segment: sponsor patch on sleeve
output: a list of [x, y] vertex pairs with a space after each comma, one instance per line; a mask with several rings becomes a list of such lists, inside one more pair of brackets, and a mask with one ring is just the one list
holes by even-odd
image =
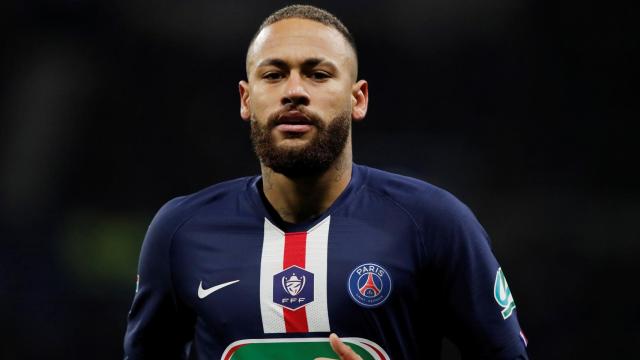
[[501, 268], [498, 268], [496, 275], [494, 286], [494, 297], [499, 306], [502, 307], [501, 316], [506, 320], [512, 315], [513, 311], [516, 307], [514, 300], [504, 275]]

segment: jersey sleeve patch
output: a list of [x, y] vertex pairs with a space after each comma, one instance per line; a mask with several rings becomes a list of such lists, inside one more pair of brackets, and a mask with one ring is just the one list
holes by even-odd
[[512, 315], [513, 311], [516, 307], [514, 300], [505, 277], [503, 273], [501, 268], [498, 268], [496, 275], [494, 286], [494, 297], [499, 306], [502, 307], [501, 316], [506, 320]]

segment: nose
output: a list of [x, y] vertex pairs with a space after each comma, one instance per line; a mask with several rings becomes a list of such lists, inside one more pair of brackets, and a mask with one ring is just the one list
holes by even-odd
[[292, 71], [288, 79], [284, 90], [284, 94], [281, 100], [281, 105], [301, 105], [308, 106], [310, 99], [309, 95], [305, 88], [301, 77], [299, 73]]

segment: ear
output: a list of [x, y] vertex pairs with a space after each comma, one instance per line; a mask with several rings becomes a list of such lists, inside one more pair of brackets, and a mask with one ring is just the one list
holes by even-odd
[[249, 85], [247, 81], [243, 80], [239, 82], [240, 108], [240, 115], [243, 120], [248, 121], [250, 120], [251, 114], [249, 103]]
[[368, 83], [364, 80], [360, 80], [353, 85], [352, 90], [352, 121], [361, 121], [365, 116], [367, 112], [369, 96], [368, 91]]

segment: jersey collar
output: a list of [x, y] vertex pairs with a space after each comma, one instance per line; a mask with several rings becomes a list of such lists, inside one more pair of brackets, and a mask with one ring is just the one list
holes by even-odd
[[267, 200], [262, 190], [262, 177], [259, 175], [251, 178], [247, 185], [247, 189], [246, 193], [255, 210], [259, 216], [266, 218], [273, 224], [284, 232], [293, 232], [306, 231], [314, 226], [323, 220], [328, 216], [333, 214], [358, 192], [364, 182], [366, 176], [367, 168], [361, 165], [353, 164], [352, 169], [352, 175], [348, 185], [329, 208], [324, 212], [316, 217], [303, 222], [294, 224], [283, 221]]

